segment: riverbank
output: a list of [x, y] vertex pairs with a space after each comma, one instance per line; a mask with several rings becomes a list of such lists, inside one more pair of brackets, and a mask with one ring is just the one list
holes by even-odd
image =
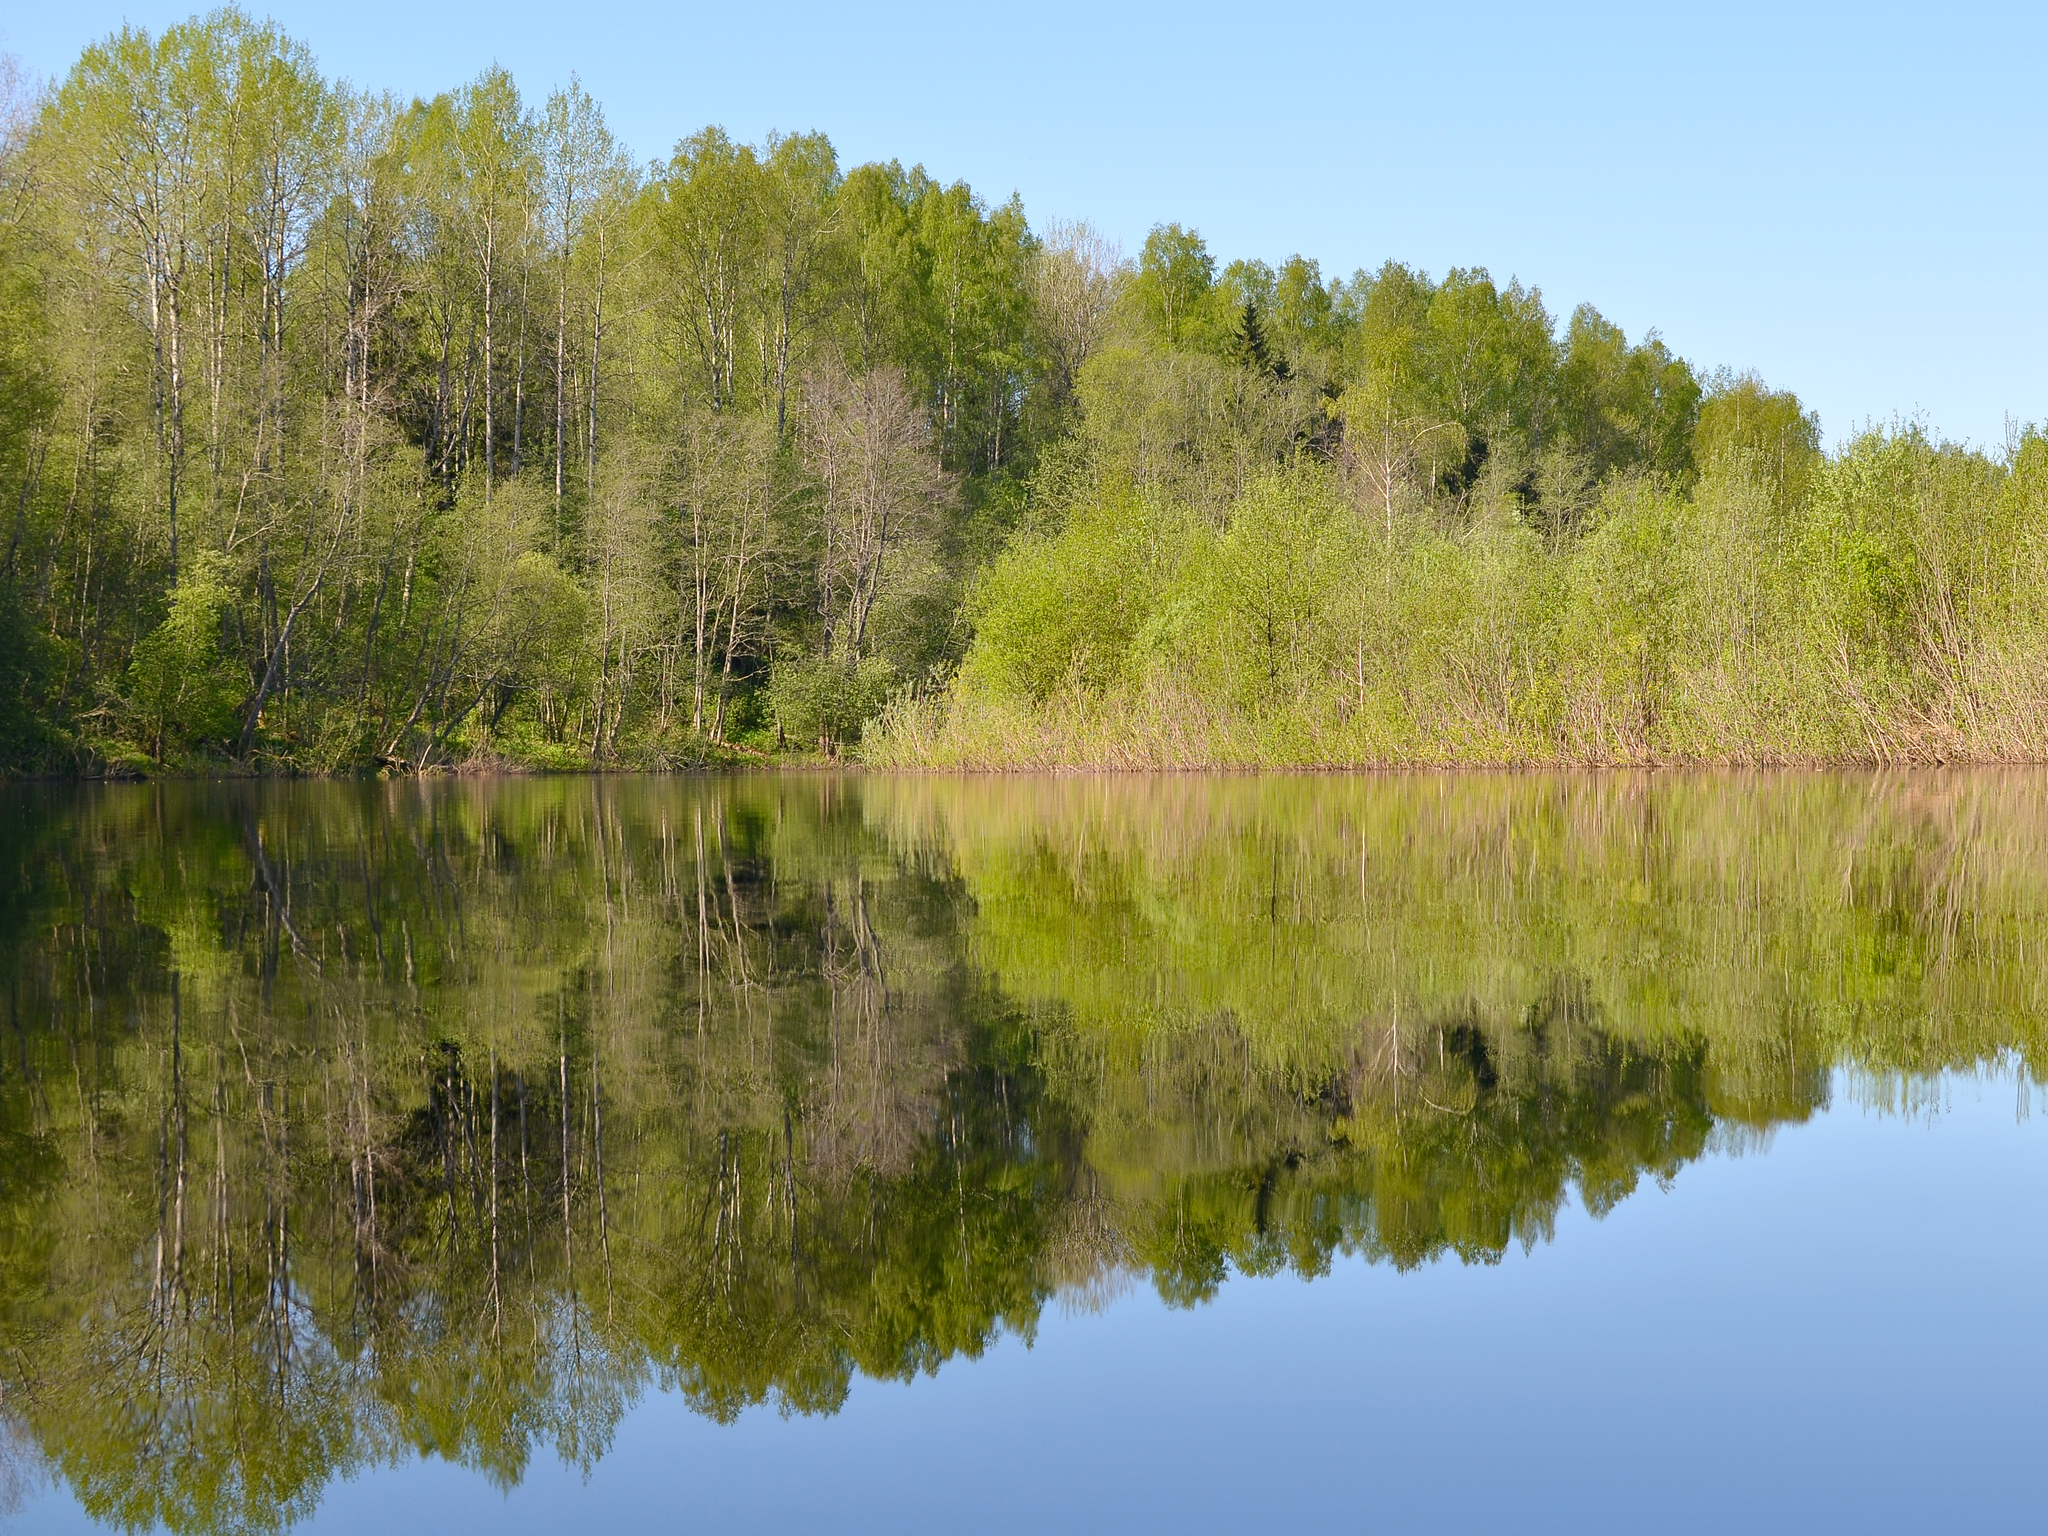
[[1834, 712], [1758, 714], [1741, 728], [1714, 733], [1697, 717], [1625, 715], [1596, 707], [1536, 722], [1472, 711], [1417, 722], [1394, 713], [1349, 712], [1327, 699], [1257, 714], [1221, 707], [1171, 680], [1155, 679], [1145, 687], [1095, 693], [1072, 689], [1036, 706], [964, 695], [901, 703], [875, 721], [861, 745], [861, 760], [872, 767], [915, 770], [1025, 771], [1067, 769], [1106, 771], [1296, 770], [1319, 771], [1713, 768], [1785, 768], [2026, 765], [2048, 762], [2048, 704], [2015, 695], [1989, 709], [1980, 699], [1946, 700], [1934, 707], [1901, 705], [1891, 718], [1860, 713], [1848, 704]]

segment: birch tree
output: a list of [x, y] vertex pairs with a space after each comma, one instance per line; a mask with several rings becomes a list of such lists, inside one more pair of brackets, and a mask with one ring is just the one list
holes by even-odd
[[483, 458], [486, 501], [496, 477], [498, 328], [501, 312], [499, 278], [507, 244], [521, 233], [523, 212], [530, 202], [533, 126], [509, 74], [495, 65], [456, 96], [452, 145], [462, 187], [461, 208], [470, 257], [481, 294]]
[[113, 281], [131, 289], [147, 336], [151, 503], [164, 519], [165, 546], [173, 582], [179, 562], [180, 514], [185, 479], [190, 288], [206, 226], [207, 164], [203, 149], [203, 113], [215, 59], [203, 29], [190, 25], [171, 29], [158, 41], [129, 28], [86, 50], [56, 95], [49, 129], [61, 148], [50, 166], [83, 235], [108, 253]]
[[1120, 249], [1084, 220], [1053, 220], [1042, 231], [1031, 262], [1030, 277], [1034, 319], [1054, 400], [1062, 404], [1072, 402], [1081, 369], [1103, 341], [1127, 274]]
[[806, 386], [803, 450], [816, 481], [816, 582], [821, 660], [857, 663], [867, 654], [870, 621], [891, 575], [892, 560], [907, 542], [926, 533], [943, 482], [928, 423], [900, 373], [880, 368], [856, 375], [832, 367], [813, 373]]

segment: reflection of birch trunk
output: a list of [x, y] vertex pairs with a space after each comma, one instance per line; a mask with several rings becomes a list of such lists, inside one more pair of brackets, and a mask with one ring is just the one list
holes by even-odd
[[571, 1184], [572, 1176], [570, 1108], [566, 1042], [566, 1024], [564, 1020], [559, 1054], [561, 1187], [562, 1229], [567, 1290], [573, 1307], [575, 1291], [573, 1241], [571, 1218]]
[[784, 1153], [784, 1205], [788, 1229], [790, 1272], [794, 1301], [801, 1303], [797, 1217], [797, 1198], [793, 1169], [793, 1115], [789, 1105], [784, 1103], [785, 1148]]
[[360, 1152], [352, 1161], [355, 1189], [355, 1258], [359, 1282], [365, 1286], [369, 1303], [374, 1307], [378, 1293], [379, 1267], [377, 1220], [376, 1164], [368, 1070], [359, 1061], [354, 1075], [354, 1096]]
[[515, 1074], [518, 1104], [524, 1240], [529, 1266], [529, 1282], [537, 1280], [535, 1267], [531, 1178], [529, 1152], [528, 1096], [523, 1071]]
[[160, 1327], [169, 1323], [175, 1302], [183, 1290], [184, 1211], [188, 1146], [188, 1131], [182, 1071], [182, 1015], [180, 974], [174, 970], [170, 977], [172, 1023], [170, 1061], [170, 1094], [160, 1135], [159, 1206], [151, 1310]]
[[592, 1099], [594, 1174], [597, 1192], [601, 1251], [605, 1268], [608, 1321], [613, 1317], [614, 1299], [612, 1265], [609, 1244], [607, 1195], [603, 1160], [604, 1152], [601, 1083], [598, 1052], [593, 1039], [592, 1056]]
[[714, 1210], [710, 1272], [715, 1285], [728, 1297], [744, 1277], [744, 1244], [742, 1231], [744, 1139], [723, 1128], [720, 1132], [713, 1194]]
[[493, 1315], [494, 1340], [502, 1338], [502, 1297], [500, 1281], [499, 1178], [499, 1149], [498, 1074], [494, 1045], [489, 1054], [490, 1164], [488, 1178], [490, 1245], [490, 1286]]
[[714, 826], [718, 857], [725, 886], [733, 935], [728, 950], [728, 983], [739, 993], [751, 1019], [752, 985], [732, 864], [726, 845], [724, 812], [722, 805]]
[[290, 1116], [288, 1083], [280, 1079], [278, 1109], [279, 1132], [272, 1179], [268, 1180], [269, 1228], [275, 1239], [265, 1248], [270, 1274], [266, 1298], [274, 1353], [277, 1392], [281, 1404], [286, 1399], [292, 1346], [289, 1267], [289, 1194]]
[[710, 965], [710, 935], [708, 915], [706, 856], [702, 809], [700, 805], [695, 812], [696, 892], [698, 941], [698, 1023], [700, 1039], [708, 1023], [708, 989]]
[[453, 1122], [456, 1111], [456, 1087], [451, 1059], [444, 1071], [443, 1084], [442, 1112], [440, 1116], [440, 1138], [442, 1147], [449, 1239], [451, 1249], [460, 1236], [459, 1212], [456, 1193], [455, 1137], [456, 1133]]
[[232, 1232], [225, 1138], [227, 1101], [224, 1072], [217, 1077], [210, 1104], [215, 1126], [215, 1166], [213, 1178], [211, 1224], [211, 1284], [215, 1305], [232, 1305]]

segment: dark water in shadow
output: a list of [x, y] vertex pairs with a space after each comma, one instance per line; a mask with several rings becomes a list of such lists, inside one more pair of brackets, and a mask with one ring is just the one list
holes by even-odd
[[2033, 1111], [2048, 1029], [2048, 774], [948, 780], [842, 777], [0, 789], [0, 1464], [22, 1529], [557, 1529], [602, 1520], [666, 1529], [1155, 1528], [1891, 1529], [2029, 1523], [2048, 1400], [2048, 1161]]

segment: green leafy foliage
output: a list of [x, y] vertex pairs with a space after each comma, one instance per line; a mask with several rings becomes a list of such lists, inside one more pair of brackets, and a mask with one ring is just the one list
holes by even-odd
[[858, 742], [862, 723], [879, 711], [895, 678], [883, 659], [871, 656], [857, 659], [802, 659], [776, 667], [768, 692], [769, 703], [781, 732], [801, 742], [814, 743], [828, 755], [834, 755], [844, 746]]
[[189, 560], [171, 596], [170, 611], [161, 623], [135, 646], [123, 687], [123, 700], [137, 740], [146, 745], [157, 765], [192, 752], [224, 751], [241, 723], [235, 709], [246, 693], [245, 680], [224, 645], [223, 625], [233, 599], [224, 579], [224, 562], [210, 555]]
[[1018, 539], [981, 575], [968, 603], [977, 638], [962, 683], [1025, 700], [1043, 701], [1065, 685], [1104, 686], [1127, 674], [1138, 639], [1154, 621], [1191, 539], [1192, 531], [1172, 506], [1130, 495], [1075, 507], [1057, 532]]
[[1549, 491], [1484, 467], [1470, 487], [1430, 491], [1424, 427], [1386, 392], [1358, 385], [1345, 394], [1347, 458], [1266, 471], [1224, 501], [1214, 524], [1193, 523], [1170, 580], [1131, 583], [1151, 616], [1143, 626], [1109, 624], [1110, 604], [1070, 608], [1111, 584], [1120, 530], [1075, 515], [1083, 535], [1019, 546], [988, 585], [953, 707], [869, 748], [878, 761], [1197, 764], [1585, 763], [2031, 760], [2044, 752], [2040, 613], [2048, 602], [2048, 510], [2031, 437], [2006, 465], [1907, 430], [1867, 436], [1824, 459], [1796, 402], [1763, 401], [1706, 402], [1717, 445], [1702, 472], [1682, 479], [1633, 472], [1592, 479], [1582, 460], [1552, 461]]

